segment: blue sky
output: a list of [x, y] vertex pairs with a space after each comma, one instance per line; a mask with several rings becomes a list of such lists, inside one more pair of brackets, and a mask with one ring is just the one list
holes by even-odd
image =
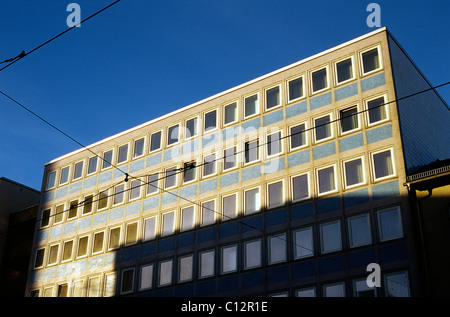
[[[381, 24], [389, 29], [434, 86], [450, 81], [450, 22], [450, 0], [407, 1], [321, 0], [315, 1], [293, 0], [123, 0], [107, 10], [0, 72], [0, 90], [12, 97], [83, 144], [88, 145], [125, 130], [238, 85], [374, 30], [366, 25], [367, 5], [372, 2], [379, 3], [381, 10]], [[81, 147], [33, 116], [0, 94], [0, 175], [40, 190], [45, 163]], [[111, 0], [0, 0], [0, 61], [17, 56], [23, 49], [27, 52], [67, 29], [67, 4], [74, 2], [80, 5], [82, 20], [115, 1]], [[446, 101], [450, 103], [450, 85], [438, 90]]]

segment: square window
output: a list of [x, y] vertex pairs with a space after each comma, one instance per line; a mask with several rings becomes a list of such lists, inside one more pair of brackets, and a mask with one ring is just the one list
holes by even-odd
[[150, 144], [150, 152], [155, 151], [161, 148], [161, 131], [154, 133], [151, 135]]
[[327, 223], [320, 225], [321, 250], [322, 254], [341, 250], [342, 248], [341, 236], [340, 221], [335, 221]]
[[173, 234], [175, 231], [175, 214], [174, 212], [171, 212], [163, 214], [162, 219], [163, 223], [162, 234], [164, 236]]
[[97, 171], [97, 167], [98, 157], [96, 156], [89, 158], [88, 167], [88, 174], [91, 174], [96, 172]]
[[223, 169], [226, 170], [231, 169], [237, 166], [236, 156], [237, 150], [236, 146], [229, 148], [224, 150], [224, 165]]
[[255, 140], [251, 141], [245, 142], [245, 163], [250, 163], [259, 160], [259, 140]]
[[259, 108], [258, 95], [255, 95], [245, 98], [244, 105], [244, 117], [248, 117], [256, 114], [259, 113]]
[[183, 170], [183, 182], [186, 183], [195, 180], [196, 176], [196, 165], [195, 161], [190, 161], [192, 162], [188, 162], [184, 163]]
[[215, 256], [215, 252], [214, 250], [210, 250], [208, 251], [204, 251], [199, 253], [199, 265], [200, 263], [199, 272], [199, 277], [202, 278], [209, 277], [214, 275], [214, 266], [215, 261], [214, 260]]
[[155, 173], [150, 175], [149, 174], [148, 179], [147, 194], [152, 194], [158, 192], [159, 186], [158, 181], [159, 183], [159, 173]]
[[341, 133], [343, 133], [351, 131], [359, 128], [358, 112], [357, 107], [353, 107], [345, 109], [339, 111], [340, 123]]
[[238, 114], [237, 110], [238, 110], [237, 106], [237, 102], [224, 106], [224, 125], [230, 124], [237, 121], [238, 119]]
[[168, 129], [168, 134], [167, 145], [171, 145], [177, 143], [179, 140], [179, 126], [178, 124], [173, 126]]
[[343, 167], [344, 165], [344, 175], [345, 175], [344, 179], [345, 185], [346, 187], [350, 187], [365, 183], [363, 162], [362, 158], [358, 158], [350, 161], [344, 162]]
[[144, 155], [144, 148], [145, 140], [146, 139], [142, 138], [137, 140], [134, 142], [134, 149], [133, 158], [136, 158], [141, 156]]
[[296, 176], [292, 177], [292, 199], [294, 202], [309, 198], [310, 194], [309, 193], [309, 175], [307, 174], [303, 174]]
[[293, 149], [299, 148], [306, 145], [307, 144], [306, 139], [306, 124], [304, 123], [291, 127], [290, 130], [290, 148]]
[[159, 263], [159, 286], [163, 286], [172, 284], [172, 276], [173, 264], [173, 260], [171, 259], [169, 260], [163, 261]]
[[403, 234], [401, 216], [399, 207], [396, 207], [388, 209], [382, 210], [378, 212], [378, 225], [379, 231], [380, 241], [387, 241], [395, 239], [402, 238]]
[[221, 272], [222, 274], [231, 273], [237, 271], [237, 245], [233, 245], [229, 246], [223, 247], [221, 249]]
[[54, 171], [49, 173], [48, 172], [46, 186], [46, 190], [53, 188], [55, 186], [56, 176], [56, 171]]
[[286, 241], [286, 234], [282, 233], [284, 234], [280, 234], [272, 236], [271, 235], [268, 239], [269, 249], [269, 264], [273, 264], [277, 263], [284, 262], [287, 260]]
[[288, 86], [288, 98], [289, 102], [300, 98], [303, 97], [303, 77], [302, 77], [289, 81]]
[[69, 179], [69, 173], [70, 167], [66, 167], [61, 169], [60, 180], [60, 185], [63, 184], [67, 183]]
[[153, 286], [152, 282], [153, 280], [153, 264], [145, 264], [147, 265], [142, 265], [140, 271], [140, 283], [139, 290], [151, 289]]
[[260, 267], [262, 264], [262, 258], [261, 241], [259, 238], [258, 240], [248, 241], [244, 243], [244, 269], [249, 269], [257, 267]]
[[233, 195], [226, 196], [222, 198], [223, 220], [228, 220], [236, 217], [237, 215], [237, 194], [231, 194]]
[[374, 48], [361, 54], [362, 58], [363, 74], [366, 74], [377, 70], [381, 68], [381, 64], [379, 55], [378, 48]]
[[245, 207], [244, 212], [245, 214], [249, 214], [254, 213], [260, 211], [261, 202], [260, 197], [260, 192], [259, 188], [256, 188], [248, 190], [244, 192], [245, 200]]
[[215, 154], [211, 154], [204, 157], [203, 170], [203, 174], [204, 178], [206, 176], [212, 175], [216, 173], [216, 156]]
[[374, 173], [375, 180], [377, 180], [392, 176], [395, 174], [394, 171], [393, 161], [392, 154], [392, 150], [388, 150], [372, 154]]
[[381, 122], [387, 119], [387, 105], [385, 104], [385, 100], [384, 96], [368, 101], [367, 100], [368, 118], [369, 124], [373, 124], [379, 122]]
[[312, 82], [312, 93], [317, 92], [322, 90], [328, 88], [327, 68], [325, 68], [312, 72], [311, 76]]
[[74, 173], [73, 178], [74, 180], [78, 179], [82, 177], [83, 170], [83, 166], [84, 162], [82, 161], [80, 162], [75, 163], [74, 168]]
[[347, 59], [336, 63], [337, 83], [341, 83], [345, 82], [354, 78], [352, 61], [352, 57]]
[[349, 242], [351, 248], [370, 244], [372, 243], [371, 232], [370, 222], [368, 214], [360, 215], [348, 218]]
[[128, 157], [128, 144], [126, 144], [124, 145], [119, 147], [118, 152], [118, 164], [122, 163], [126, 161], [127, 161]]
[[314, 119], [314, 124], [315, 138], [315, 142], [327, 139], [333, 136], [332, 131], [331, 115], [327, 115], [322, 117]]
[[318, 189], [319, 195], [324, 194], [335, 191], [337, 190], [336, 185], [335, 174], [335, 170], [334, 166], [330, 166], [322, 169], [317, 170], [317, 175]]
[[314, 255], [313, 236], [313, 231], [311, 226], [306, 228], [298, 229], [293, 232], [294, 242], [294, 258], [297, 259], [302, 258], [309, 257]]
[[277, 181], [279, 182], [272, 183], [267, 185], [268, 207], [267, 205], [268, 208], [272, 208], [280, 206], [284, 204], [284, 196], [283, 185], [283, 181]]
[[181, 284], [181, 282], [191, 281], [193, 278], [193, 255], [189, 255], [187, 256], [183, 256], [179, 258], [179, 273], [178, 280]]
[[194, 214], [194, 206], [188, 206], [190, 207], [182, 208], [181, 213], [181, 230], [189, 230], [194, 228], [194, 219], [195, 221]]
[[185, 134], [185, 139], [188, 139], [196, 136], [197, 134], [197, 119], [196, 117], [186, 121]]
[[172, 167], [174, 168], [170, 168], [165, 171], [165, 189], [171, 188], [176, 186], [177, 177], [177, 173], [178, 169], [177, 167]]
[[282, 144], [281, 131], [278, 131], [267, 136], [267, 152], [268, 156], [274, 155], [278, 154], [282, 152]]
[[144, 241], [146, 241], [154, 239], [156, 236], [156, 217], [152, 217], [147, 219], [144, 221]]
[[103, 157], [102, 169], [105, 169], [111, 167], [113, 155], [113, 150], [109, 150], [109, 151], [104, 152]]
[[271, 88], [267, 90], [266, 91], [266, 109], [270, 109], [276, 107], [280, 105], [280, 87], [278, 86], [276, 87]]
[[215, 110], [205, 114], [204, 119], [204, 132], [207, 132], [212, 130], [216, 128], [217, 126], [217, 111]]
[[141, 194], [141, 181], [140, 179], [136, 179], [136, 180], [131, 181], [130, 195], [130, 200], [140, 198]]
[[201, 223], [204, 227], [204, 225], [208, 225], [214, 223], [215, 219], [215, 202], [214, 200], [202, 203], [201, 210]]

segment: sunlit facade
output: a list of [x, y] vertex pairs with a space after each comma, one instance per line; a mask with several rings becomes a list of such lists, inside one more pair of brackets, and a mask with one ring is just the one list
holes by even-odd
[[[449, 153], [435, 147], [425, 155], [417, 154], [416, 142], [427, 150], [427, 139], [417, 140], [410, 129], [420, 117], [409, 117], [405, 110], [417, 101], [395, 102], [401, 92], [418, 92], [424, 84], [420, 73], [403, 67], [407, 57], [387, 30], [383, 28], [286, 67], [49, 162], [45, 167], [41, 201], [26, 296], [67, 296], [329, 296], [418, 296], [420, 291], [415, 245], [405, 179], [416, 168]], [[381, 267], [381, 287], [369, 288], [366, 282], [370, 262]], [[435, 92], [426, 101], [437, 109], [446, 106]], [[437, 120], [444, 120], [445, 116], [436, 111]], [[413, 77], [415, 85], [406, 84]]]

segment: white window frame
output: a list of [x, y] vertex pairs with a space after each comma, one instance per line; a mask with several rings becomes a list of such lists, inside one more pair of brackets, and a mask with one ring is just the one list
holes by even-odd
[[[265, 145], [266, 153], [266, 158], [273, 158], [282, 155], [284, 152], [284, 141], [283, 143], [284, 137], [284, 130], [282, 129], [278, 129], [271, 131], [267, 131], [266, 138], [266, 147]], [[271, 154], [269, 154], [269, 149], [270, 143], [274, 143], [273, 142], [272, 140], [269, 144], [269, 138], [268, 137], [279, 133], [279, 138], [277, 141], [279, 145], [279, 152]]]
[[[363, 156], [359, 156], [357, 157], [353, 157], [342, 161], [342, 174], [344, 186], [344, 188], [348, 189], [364, 185], [367, 183], [366, 170], [365, 161], [365, 157]], [[348, 184], [347, 175], [346, 171], [347, 171], [346, 163], [348, 163], [357, 160], [361, 160], [362, 178], [363, 178], [361, 182], [355, 184], [349, 185]]]
[[[318, 168], [315, 169], [316, 187], [317, 196], [322, 196], [338, 192], [339, 189], [337, 175], [337, 168], [336, 164], [332, 164], [330, 165], [322, 166]], [[335, 188], [331, 190], [324, 192], [321, 193], [320, 190], [319, 178], [318, 174], [320, 170], [322, 170], [332, 167], [333, 169], [334, 176], [334, 180]]]
[[[153, 195], [159, 193], [160, 187], [159, 189], [160, 176], [160, 172], [152, 172], [147, 175], [145, 184], [146, 186], [146, 195], [148, 196]], [[156, 175], [156, 180], [150, 181], [150, 176], [154, 176], [152, 175]], [[153, 192], [149, 192], [148, 188], [153, 188], [156, 190]], [[153, 185], [155, 186], [150, 185], [151, 182], [156, 182], [156, 186], [154, 183]]]
[[[187, 141], [193, 139], [199, 135], [199, 125], [200, 121], [198, 116], [194, 116], [189, 118], [184, 121], [184, 130], [183, 128], [184, 134], [184, 140]], [[188, 136], [187, 122], [192, 120], [196, 120], [195, 129], [194, 134]]]
[[[179, 172], [177, 171], [178, 167], [179, 166], [173, 166], [164, 169], [164, 189], [171, 189], [177, 187], [178, 183], [178, 176]], [[174, 172], [173, 176], [175, 177], [175, 184], [169, 187], [166, 187], [168, 175], [167, 177], [167, 171], [171, 169], [177, 169]]]
[[[223, 166], [222, 170], [227, 172], [238, 168], [239, 167], [238, 152], [238, 146], [239, 145], [235, 144], [229, 147], [223, 148], [223, 162], [222, 166]], [[234, 166], [229, 168], [225, 168], [225, 164], [227, 159], [226, 151], [231, 149], [233, 148], [235, 149], [234, 154]]]
[[[139, 221], [133, 221], [125, 224], [125, 234], [124, 245], [126, 246], [133, 245], [137, 244], [140, 238], [139, 235], [140, 230], [139, 225]], [[134, 237], [134, 241], [130, 242], [127, 241], [130, 228], [131, 225], [136, 225], [135, 235]]]
[[[101, 286], [101, 276], [99, 275], [95, 276], [92, 276], [88, 277], [88, 279], [86, 291], [86, 296], [89, 297], [98, 297], [100, 296]], [[97, 280], [98, 280], [98, 285], [97, 289], [93, 288], [91, 288], [92, 282], [92, 281]], [[91, 294], [92, 291], [96, 291], [96, 292]]]
[[[148, 217], [147, 217], [143, 220], [142, 233], [142, 240], [145, 241], [155, 240], [158, 235], [158, 231], [159, 221], [157, 215], [152, 215]], [[153, 232], [152, 236], [151, 234], [150, 236], [148, 231], [147, 233], [147, 221], [151, 221], [149, 220], [154, 220], [154, 222], [152, 225], [153, 227], [151, 229]]]
[[[330, 85], [330, 74], [329, 65], [327, 64], [328, 65], [323, 65], [314, 69], [309, 72], [310, 84], [310, 89], [311, 95], [313, 95], [318, 94], [331, 88]], [[324, 68], [326, 71], [326, 80], [327, 84], [325, 88], [320, 89], [316, 91], [314, 91], [313, 78], [313, 74], [319, 71], [323, 70]]]
[[[255, 213], [261, 212], [262, 208], [263, 205], [261, 201], [261, 197], [263, 197], [261, 191], [261, 187], [259, 186], [255, 186], [257, 187], [253, 187], [244, 189], [243, 194], [244, 205], [243, 212], [244, 215], [257, 214]], [[259, 205], [257, 209], [258, 210], [248, 212], [246, 208], [247, 202], [247, 200], [246, 193], [255, 189], [259, 189], [258, 190], [259, 199], [256, 200], [259, 201]]]
[[[81, 160], [74, 163], [73, 171], [72, 180], [73, 181], [78, 180], [83, 178], [84, 172], [84, 165], [85, 161], [83, 160]], [[82, 164], [81, 171], [81, 175], [78, 177], [76, 177], [75, 173], [77, 169], [77, 165], [81, 163]]]
[[[160, 131], [155, 131], [151, 133], [150, 132], [149, 141], [149, 146], [148, 144], [149, 153], [152, 153], [161, 150], [163, 146], [163, 140], [165, 140], [163, 134], [163, 130], [158, 130]], [[152, 150], [151, 148], [152, 146], [152, 139], [153, 135], [160, 133], [159, 147], [155, 149]]]
[[[57, 176], [57, 171], [52, 171], [47, 173], [46, 181], [45, 190], [49, 190], [55, 188], [56, 184]], [[52, 182], [53, 184], [51, 185], [49, 184], [51, 175], [54, 175], [54, 178]]]
[[[120, 145], [117, 147], [117, 163], [118, 165], [125, 164], [129, 159], [130, 145], [129, 143], [125, 143]], [[126, 157], [124, 160], [118, 161], [120, 160], [121, 148], [122, 150], [125, 146], [126, 148]]]
[[[213, 153], [205, 154], [203, 155], [202, 166], [203, 164], [202, 173], [202, 177], [203, 179], [212, 177], [218, 174], [218, 166], [217, 161], [218, 161], [216, 152]], [[213, 172], [205, 175], [205, 168], [207, 165], [206, 161], [204, 160], [208, 157], [211, 157], [214, 156], [214, 159], [212, 163], [208, 163], [208, 165], [211, 164], [210, 166], [212, 166], [213, 170]]]
[[[338, 121], [337, 119], [338, 125], [339, 136], [340, 135], [346, 135], [362, 129], [362, 125], [360, 113], [360, 107], [358, 103], [354, 103], [338, 109], [337, 108], [337, 113]], [[347, 131], [343, 131], [342, 126], [342, 121], [341, 112], [348, 110], [353, 109], [356, 108], [357, 126], [357, 127]]]
[[[366, 112], [366, 123], [367, 127], [370, 127], [379, 124], [381, 124], [390, 120], [389, 111], [389, 104], [387, 100], [387, 94], [383, 93], [383, 94], [378, 95], [370, 97], [371, 98], [364, 99], [364, 112]], [[385, 99], [384, 100], [383, 106], [379, 107], [384, 109], [385, 114], [386, 118], [385, 119], [377, 120], [379, 121], [370, 122], [370, 111], [368, 106], [369, 102], [376, 100], [381, 98]]]
[[[61, 168], [59, 175], [59, 186], [61, 186], [69, 183], [70, 181], [70, 164], [69, 166], [65, 166]], [[67, 170], [67, 180], [63, 181], [61, 179], [63, 176], [63, 171], [66, 170]]]
[[[334, 138], [334, 124], [333, 113], [330, 112], [330, 113], [319, 115], [321, 116], [317, 116], [312, 119], [313, 123], [312, 128], [313, 126], [314, 143], [318, 143], [325, 142]], [[320, 126], [318, 126], [316, 127], [316, 120], [324, 118], [324, 117], [328, 116], [329, 118], [330, 132], [330, 136], [325, 137], [325, 138], [318, 140], [317, 139], [317, 133], [316, 128]]]
[[[182, 181], [183, 185], [191, 183], [196, 181], [197, 179], [197, 169], [198, 171], [197, 162], [194, 160], [190, 160], [192, 161], [186, 161], [182, 162], [183, 166], [182, 177]], [[187, 171], [187, 167], [191, 165], [193, 164], [193, 167], [189, 168], [189, 169], [193, 174], [193, 178], [190, 180], [186, 181], [185, 178], [185, 172]]]
[[[50, 244], [48, 248], [48, 252], [46, 256], [47, 257], [46, 259], [47, 267], [54, 266], [58, 265], [60, 257], [60, 243], [53, 243], [55, 244]], [[56, 259], [55, 262], [50, 263], [50, 257], [52, 254], [51, 250], [52, 250], [53, 247], [57, 247], [56, 255]]]
[[[305, 98], [305, 76], [303, 73], [302, 75], [291, 78], [290, 77], [287, 81], [286, 79], [286, 98], [287, 98], [286, 102], [288, 103], [292, 103], [300, 100], [304, 98]], [[290, 92], [290, 83], [301, 78], [302, 82], [302, 87], [301, 96], [293, 99], [291, 99]]]
[[[195, 205], [188, 205], [180, 208], [180, 231], [186, 231], [194, 229], [196, 226], [196, 209]], [[192, 223], [189, 223], [187, 227], [186, 225], [186, 229], [183, 225], [184, 225], [184, 211], [191, 208], [192, 208]]]
[[[83, 201], [79, 204], [82, 204], [83, 205], [82, 216], [88, 215], [94, 211], [94, 196], [93, 194], [89, 194], [89, 195], [84, 196]], [[91, 211], [85, 212], [86, 207], [90, 204], [90, 210]], [[90, 203], [88, 203], [87, 204], [86, 199], [90, 198]]]
[[[87, 175], [91, 175], [97, 172], [98, 168], [99, 158], [96, 154], [95, 156], [89, 157], [87, 163], [87, 169], [86, 171]], [[95, 159], [95, 168], [93, 172], [89, 172], [89, 171], [91, 164], [91, 160], [94, 159]]]
[[[336, 86], [347, 84], [349, 82], [356, 79], [356, 75], [355, 60], [354, 55], [349, 55], [351, 56], [347, 56], [338, 60], [333, 63], [335, 83]], [[338, 75], [338, 71], [337, 66], [338, 64], [347, 60], [349, 60], [350, 59], [351, 61], [352, 77], [343, 81], [339, 82]]]
[[[217, 202], [215, 198], [213, 199], [209, 199], [201, 202], [200, 207], [200, 214], [199, 221], [201, 226], [207, 226], [216, 223], [217, 219], [218, 219], [217, 214]], [[205, 215], [212, 214], [212, 221], [210, 221], [204, 222], [204, 211], [203, 209], [205, 204], [209, 203], [212, 202], [214, 203], [214, 207], [213, 210], [207, 209], [205, 209], [205, 210], [207, 214]]]
[[[309, 134], [308, 121], [304, 121], [289, 125], [288, 130], [289, 136], [288, 141], [288, 145], [289, 151], [292, 151], [304, 148], [308, 146], [309, 144], [308, 139]], [[292, 147], [292, 128], [294, 128], [300, 126], [300, 125], [304, 125], [305, 127], [304, 132], [302, 132], [305, 136], [305, 143], [306, 144], [295, 147]]]
[[[243, 153], [243, 158], [244, 166], [248, 165], [253, 164], [260, 161], [261, 159], [261, 147], [260, 140], [259, 136], [256, 136], [256, 137], [249, 139], [244, 140]], [[255, 142], [257, 143], [256, 150], [257, 155], [257, 159], [247, 162], [246, 157], [246, 144], [248, 143], [250, 144]]]
[[[45, 247], [41, 247], [43, 248], [39, 248], [34, 252], [33, 265], [33, 269], [37, 269], [42, 268], [45, 266], [46, 256], [47, 251]], [[43, 249], [42, 262], [40, 265], [36, 265], [37, 263], [38, 255], [39, 251], [42, 251]]]
[[[114, 149], [109, 149], [102, 152], [101, 162], [102, 160], [101, 167], [101, 171], [109, 169], [111, 169], [114, 163], [113, 161], [114, 155]], [[109, 160], [109, 161], [105, 159], [105, 154], [109, 153], [110, 151], [111, 153], [111, 160]], [[105, 164], [109, 166], [107, 166], [105, 168]]]
[[[116, 281], [117, 277], [116, 276], [116, 272], [109, 272], [111, 273], [107, 273], [104, 275], [103, 292], [102, 296], [105, 297], [114, 297], [116, 293]], [[111, 287], [110, 291], [108, 288], [108, 284], [111, 283]]]
[[[247, 95], [243, 97], [243, 107], [242, 105], [243, 116], [244, 120], [254, 117], [260, 114], [261, 110], [260, 93], [258, 92], [254, 92], [252, 93]], [[248, 115], [246, 115], [246, 109], [245, 104], [246, 106], [246, 100], [256, 96], [256, 101], [257, 105], [256, 108], [257, 108], [255, 113]]]
[[[272, 209], [280, 207], [285, 205], [286, 204], [286, 200], [285, 181], [284, 179], [279, 179], [266, 183], [266, 208], [268, 209]], [[270, 204], [270, 191], [269, 189], [270, 185], [277, 184], [277, 183], [281, 183], [281, 203], [273, 205], [272, 207]]]
[[[122, 239], [123, 233], [122, 226], [120, 225], [116, 226], [115, 226], [108, 228], [108, 237], [107, 244], [108, 242], [107, 249], [108, 251], [115, 250], [119, 249], [122, 244]], [[114, 247], [109, 246], [111, 245], [111, 231], [118, 229], [119, 231], [118, 245]]]
[[[203, 115], [203, 134], [207, 134], [211, 133], [219, 128], [219, 110], [216, 108], [212, 109], [208, 109], [210, 110], [204, 112]], [[210, 112], [215, 112], [215, 127], [213, 128], [209, 128], [207, 131], [206, 128], [206, 115], [212, 113]]]
[[[105, 231], [97, 231], [92, 234], [91, 256], [92, 255], [99, 254], [103, 252], [104, 250], [104, 248], [106, 237]], [[95, 237], [99, 234], [103, 234], [103, 236], [101, 245], [101, 249], [98, 251], [94, 251], [95, 241], [96, 243]]]
[[[167, 147], [171, 147], [175, 145], [180, 143], [181, 127], [180, 123], [177, 123], [167, 127], [167, 132], [166, 145]], [[177, 132], [178, 132], [177, 136], [177, 140], [175, 142], [171, 143], [169, 143], [171, 137], [170, 134], [171, 129], [175, 127], [178, 127]]]
[[[291, 197], [291, 201], [295, 203], [295, 202], [299, 202], [305, 200], [310, 199], [312, 195], [311, 191], [312, 187], [311, 184], [310, 171], [305, 171], [307, 172], [303, 172], [293, 175], [290, 176], [290, 184], [291, 192], [290, 190]], [[294, 178], [299, 177], [304, 175], [306, 175], [307, 179], [307, 184], [308, 194], [306, 197], [298, 199], [294, 199], [294, 183], [293, 185]]]
[[[108, 189], [102, 190], [101, 189], [98, 193], [97, 205], [97, 211], [104, 210], [108, 208], [109, 206], [109, 200], [110, 196], [109, 191], [109, 187]], [[101, 199], [105, 199], [106, 203], [107, 204], [103, 207], [100, 207], [100, 202], [103, 200]], [[113, 200], [114, 205], [118, 205], [114, 203], [115, 196], [115, 192], [116, 188], [120, 186], [125, 186], [123, 185], [119, 185], [114, 187], [114, 191]], [[103, 193], [106, 192], [106, 196], [105, 198], [101, 198], [101, 194]], [[123, 201], [120, 203], [119, 204], [123, 203]]]
[[[359, 53], [360, 67], [361, 72], [361, 76], [366, 76], [376, 72], [383, 69], [383, 60], [381, 52], [381, 46], [379, 45], [375, 45], [377, 46], [372, 46], [360, 51]], [[373, 49], [377, 49], [378, 55], [378, 59], [379, 67], [373, 70], [366, 72], [364, 71], [363, 54], [373, 50]]]
[[[264, 89], [264, 106], [265, 112], [271, 111], [273, 110], [281, 107], [283, 98], [282, 95], [282, 86], [280, 82], [279, 84], [273, 85]], [[278, 100], [278, 104], [268, 108], [268, 100], [267, 96], [268, 92], [276, 88], [277, 88], [278, 88], [278, 92], [279, 96]]]
[[[176, 210], [172, 210], [165, 212], [161, 213], [161, 228], [160, 233], [161, 231], [161, 236], [164, 237], [169, 236], [175, 234], [176, 228], [177, 219]], [[169, 222], [170, 227], [167, 227], [166, 229], [166, 221], [165, 216], [170, 215], [168, 214], [173, 214], [173, 220], [171, 224]]]
[[[223, 119], [222, 126], [224, 127], [232, 125], [238, 122], [239, 120], [239, 104], [238, 100], [235, 100], [222, 105], [222, 115]], [[233, 105], [237, 106], [236, 107], [235, 112], [235, 120], [232, 121], [227, 123], [225, 122], [226, 118], [226, 108]]]
[[[143, 137], [136, 138], [133, 142], [133, 152], [132, 159], [137, 159], [144, 156], [145, 154], [146, 143], [146, 139], [145, 136], [141, 136]], [[137, 150], [136, 144], [139, 140], [140, 141], [143, 140], [142, 150], [142, 154], [138, 155], [136, 155], [136, 148]]]
[[[78, 217], [78, 210], [79, 204], [78, 199], [74, 199], [76, 200], [70, 200], [69, 204], [69, 208], [67, 212], [67, 220], [69, 220], [74, 219]], [[74, 210], [75, 210], [75, 215], [73, 216], [71, 216], [71, 211]]]
[[[75, 258], [78, 259], [87, 257], [89, 253], [90, 244], [91, 240], [89, 236], [90, 235], [82, 235], [84, 236], [80, 236], [77, 238], [76, 251]], [[87, 239], [86, 246], [86, 250], [84, 254], [79, 255], [80, 249], [80, 241], [83, 239]]]
[[[142, 196], [142, 188], [144, 185], [144, 183], [142, 179], [138, 178], [136, 179], [134, 179], [130, 180], [130, 188], [128, 189], [129, 191], [129, 201], [132, 201], [140, 199]], [[136, 187], [139, 191], [139, 195], [136, 197], [132, 197], [133, 191], [134, 188], [136, 191]], [[139, 185], [133, 187], [133, 183], [139, 181]]]
[[[72, 261], [74, 254], [74, 250], [76, 246], [76, 243], [74, 239], [70, 239], [70, 240], [63, 241], [62, 246], [61, 259], [61, 263], [64, 263]], [[71, 242], [72, 244], [72, 245], [70, 253], [71, 253], [68, 259], [64, 259], [66, 248], [67, 244]]]
[[[239, 213], [239, 197], [238, 192], [234, 192], [222, 196], [221, 198], [222, 208], [222, 220], [225, 221], [237, 218]], [[225, 211], [224, 213], [225, 208], [224, 199], [232, 196], [235, 196], [235, 215], [232, 217], [225, 215]]]
[[[396, 170], [395, 163], [394, 151], [392, 147], [388, 148], [386, 148], [375, 151], [370, 153], [370, 157], [372, 169], [372, 173], [373, 181], [376, 182], [395, 177], [397, 176]], [[376, 174], [375, 167], [374, 155], [385, 152], [390, 151], [392, 167], [392, 174], [376, 178]]]
[[[65, 218], [65, 214], [67, 210], [66, 211], [65, 203], [63, 203], [61, 204], [55, 205], [54, 210], [53, 216], [53, 220], [52, 224], [58, 224], [64, 222]], [[58, 207], [59, 207], [62, 206], [62, 211], [58, 211]], [[60, 220], [57, 220], [60, 213], [62, 214]]]

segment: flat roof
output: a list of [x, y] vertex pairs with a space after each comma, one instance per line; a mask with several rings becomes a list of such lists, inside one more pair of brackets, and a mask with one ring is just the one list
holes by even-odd
[[256, 82], [277, 74], [311, 60], [332, 52], [341, 48], [349, 45], [382, 32], [387, 31], [387, 27], [382, 27], [378, 29], [346, 42], [294, 63], [244, 83], [194, 103], [183, 107], [167, 114], [151, 120], [139, 125], [114, 135], [64, 155], [52, 160], [44, 165], [51, 164], [75, 154], [79, 153], [89, 148], [96, 146], [137, 130], [151, 124], [196, 106], [229, 93]]

